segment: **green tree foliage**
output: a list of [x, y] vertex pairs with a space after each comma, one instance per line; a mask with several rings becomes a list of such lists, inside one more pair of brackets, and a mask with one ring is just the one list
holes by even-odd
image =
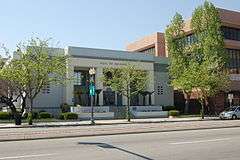
[[184, 109], [187, 114], [188, 110], [188, 109], [190, 97], [191, 91], [192, 93], [193, 83], [188, 79], [191, 79], [193, 75], [188, 71], [192, 71], [191, 70], [189, 66], [190, 64], [190, 60], [188, 56], [189, 54], [188, 50], [186, 48], [185, 41], [184, 36], [185, 38], [185, 34], [183, 30], [184, 24], [184, 22], [182, 16], [178, 13], [176, 13], [176, 14], [173, 18], [170, 25], [167, 28], [165, 32], [166, 41], [167, 43], [167, 47], [170, 59], [169, 72], [171, 79], [171, 84], [174, 88], [179, 90], [183, 92], [186, 101], [185, 102], [185, 109]]
[[30, 100], [29, 113], [29, 124], [32, 124], [32, 117], [33, 101], [45, 86], [53, 84], [55, 85], [65, 83], [66, 81], [66, 63], [67, 57], [64, 55], [58, 52], [58, 50], [49, 47], [49, 40], [42, 40], [38, 38], [33, 38], [27, 42], [29, 43], [23, 44], [19, 44], [18, 47], [16, 58], [13, 58], [8, 64], [4, 66], [0, 73], [1, 79], [2, 79], [13, 84], [17, 87], [17, 92], [14, 93], [21, 96], [23, 100]]
[[196, 58], [191, 60], [193, 65], [194, 63], [194, 67], [197, 68], [195, 84], [195, 91], [199, 93], [199, 99], [202, 106], [202, 118], [204, 118], [204, 102], [206, 102], [208, 97], [216, 94], [220, 91], [226, 90], [229, 86], [229, 77], [227, 72], [225, 68], [228, 61], [228, 56], [225, 52], [224, 45], [224, 41], [221, 30], [221, 21], [219, 15], [218, 10], [213, 4], [206, 1], [203, 5], [196, 8], [193, 14], [191, 22], [191, 26], [195, 35], [196, 35], [197, 41], [192, 47], [192, 52]]
[[[183, 30], [183, 21], [181, 15], [177, 14], [174, 17], [171, 23], [168, 27], [166, 31], [166, 39], [167, 43], [168, 51], [170, 55], [170, 75], [172, 79], [171, 84], [177, 89], [182, 90], [185, 95], [186, 102], [189, 97], [191, 92], [197, 93], [200, 102], [202, 106], [202, 113], [204, 113], [204, 106], [207, 100], [207, 98], [227, 89], [229, 85], [229, 79], [228, 74], [225, 68], [228, 61], [228, 57], [225, 52], [224, 45], [224, 40], [221, 31], [221, 23], [218, 12], [214, 5], [206, 1], [202, 6], [197, 7], [193, 13], [191, 21], [191, 27], [193, 31], [192, 35], [195, 39], [194, 42], [188, 43], [185, 38], [187, 35]], [[204, 114], [202, 114], [202, 118], [204, 118]]]
[[121, 94], [127, 98], [127, 108], [126, 117], [129, 122], [130, 120], [130, 101], [132, 96], [137, 95], [137, 94], [145, 89], [147, 85], [148, 81], [147, 72], [145, 71], [136, 69], [135, 66], [131, 65], [129, 65], [119, 68], [105, 68], [104, 71], [104, 76], [102, 79], [104, 84], [111, 87], [113, 90]]

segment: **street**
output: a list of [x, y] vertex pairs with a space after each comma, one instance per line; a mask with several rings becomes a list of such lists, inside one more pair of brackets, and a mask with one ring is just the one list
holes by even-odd
[[128, 159], [133, 160], [156, 160], [160, 159], [167, 160], [204, 160], [202, 159], [211, 160], [240, 160], [240, 154], [239, 150], [240, 146], [240, 128], [226, 128], [224, 129], [194, 130], [192, 131], [179, 131], [155, 133], [134, 134], [126, 135], [99, 136], [93, 137], [68, 138], [64, 139], [38, 140], [4, 142], [1, 142], [0, 150], [0, 160], [24, 159], [33, 160], [45, 159], [52, 160], [74, 160], [78, 159], [85, 160], [124, 160]]

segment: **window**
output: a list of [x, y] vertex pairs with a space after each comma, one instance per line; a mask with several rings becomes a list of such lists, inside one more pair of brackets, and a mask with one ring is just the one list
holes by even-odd
[[162, 85], [158, 85], [157, 88], [157, 94], [159, 95], [163, 95], [163, 86]]
[[45, 85], [42, 89], [42, 93], [45, 94], [49, 94], [50, 92], [50, 84]]
[[86, 71], [75, 70], [74, 73], [74, 85], [85, 86], [87, 84], [88, 76], [88, 72]]
[[77, 71], [75, 71], [74, 74], [74, 84], [77, 85], [81, 85], [82, 84], [81, 81], [81, 72]]
[[149, 54], [155, 55], [155, 47], [153, 47], [149, 48], [138, 52], [148, 53]]
[[189, 34], [191, 35], [187, 35], [185, 41], [187, 45], [190, 45], [196, 42], [197, 40], [196, 36], [194, 35], [196, 34]]
[[226, 51], [229, 55], [229, 61], [228, 66], [230, 74], [240, 74], [240, 50], [234, 49], [226, 49]]
[[226, 39], [240, 41], [240, 29], [234, 28], [224, 26], [221, 28], [224, 38]]

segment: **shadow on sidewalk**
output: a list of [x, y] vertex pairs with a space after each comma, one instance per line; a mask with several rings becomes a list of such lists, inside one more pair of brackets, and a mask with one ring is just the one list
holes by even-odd
[[133, 155], [146, 160], [154, 160], [154, 159], [147, 157], [143, 155], [138, 154], [124, 149], [119, 147], [116, 147], [112, 145], [106, 143], [102, 143], [86, 142], [80, 142], [77, 144], [84, 145], [91, 145], [100, 147], [106, 149], [116, 149], [123, 152]]

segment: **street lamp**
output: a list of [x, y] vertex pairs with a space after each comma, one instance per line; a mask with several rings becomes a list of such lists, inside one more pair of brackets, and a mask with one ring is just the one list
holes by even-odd
[[93, 125], [95, 124], [94, 119], [94, 112], [93, 103], [93, 99], [95, 95], [95, 86], [94, 82], [96, 71], [94, 68], [90, 68], [89, 70], [90, 80], [89, 92], [91, 97], [91, 124]]

